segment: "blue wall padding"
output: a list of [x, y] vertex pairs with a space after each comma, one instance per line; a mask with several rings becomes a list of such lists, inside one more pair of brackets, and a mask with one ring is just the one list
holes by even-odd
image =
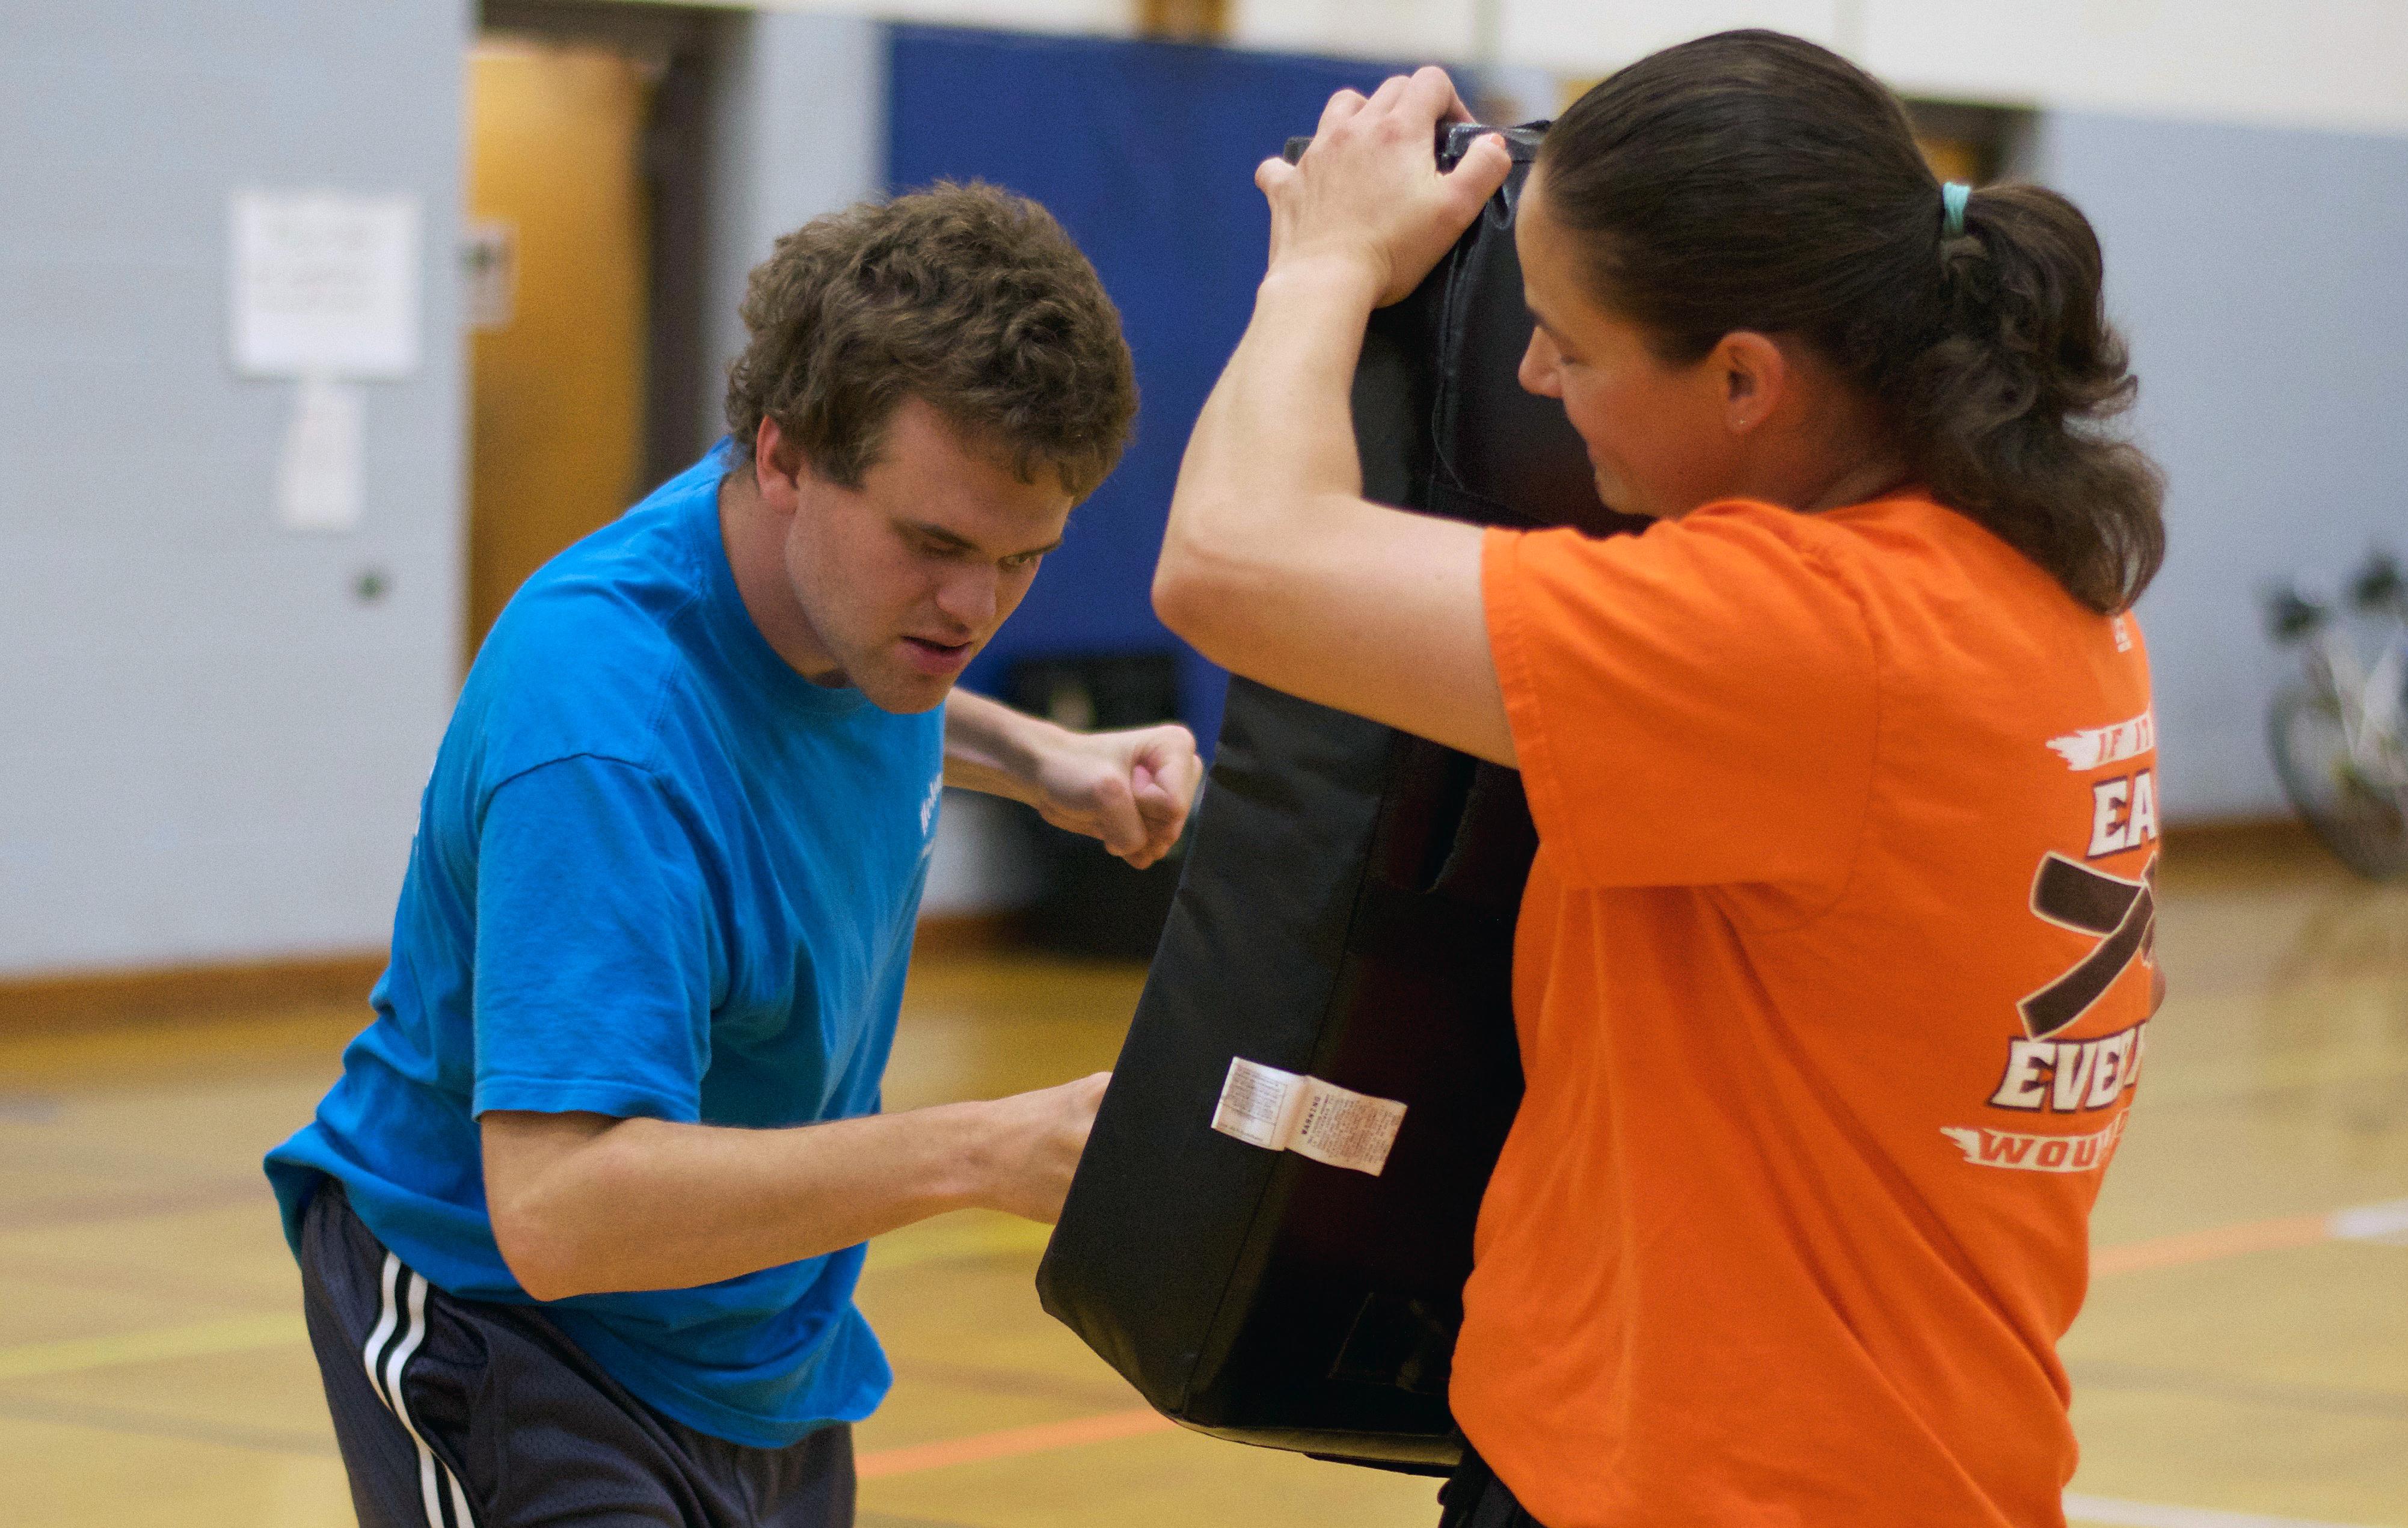
[[1182, 714], [1208, 746], [1217, 731], [1226, 676], [1168, 633], [1153, 615], [1147, 593], [1181, 454], [1206, 395], [1243, 329], [1264, 263], [1269, 221], [1252, 172], [1293, 134], [1311, 132], [1329, 94], [1345, 86], [1368, 90], [1391, 70], [1379, 65], [1175, 45], [899, 26], [892, 32], [888, 168], [891, 185], [907, 190], [940, 179], [989, 180], [1043, 203], [1093, 260], [1122, 314], [1143, 398], [1135, 442], [1112, 478], [1074, 514], [1065, 545], [1048, 560], [1026, 601], [965, 677], [975, 689], [999, 688], [1013, 658], [1170, 651], [1179, 653]]

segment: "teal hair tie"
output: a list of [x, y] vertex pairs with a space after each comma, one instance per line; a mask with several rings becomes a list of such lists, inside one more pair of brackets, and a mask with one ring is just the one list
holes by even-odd
[[1968, 183], [1947, 181], [1942, 187], [1944, 215], [1943, 236], [1952, 239], [1965, 235], [1965, 214], [1972, 189]]

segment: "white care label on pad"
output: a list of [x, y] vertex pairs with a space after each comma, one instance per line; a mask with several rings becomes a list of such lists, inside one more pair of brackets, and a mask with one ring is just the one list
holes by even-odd
[[1378, 1176], [1383, 1167], [1407, 1107], [1403, 1103], [1362, 1094], [1318, 1079], [1240, 1059], [1233, 1058], [1212, 1121], [1212, 1129], [1247, 1143], [1273, 1150], [1291, 1150], [1322, 1163]]
[[1355, 1092], [1305, 1077], [1308, 1096], [1291, 1149], [1313, 1160], [1374, 1175], [1382, 1172], [1406, 1111], [1405, 1104]]

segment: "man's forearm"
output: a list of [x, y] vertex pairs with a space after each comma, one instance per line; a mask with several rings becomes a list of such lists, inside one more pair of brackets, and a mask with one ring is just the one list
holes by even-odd
[[990, 698], [956, 689], [945, 702], [943, 778], [945, 784], [1034, 804], [1039, 796], [1037, 782], [1045, 731], [1054, 730], [1052, 723], [1018, 711]]
[[585, 1115], [516, 1115], [500, 1139], [487, 1117], [489, 1209], [506, 1260], [527, 1292], [544, 1300], [588, 1292], [690, 1287], [835, 1250], [946, 1210], [989, 1203], [996, 1137], [989, 1105], [967, 1104], [784, 1129], [751, 1130]]
[[1031, 805], [1053, 825], [1097, 838], [1109, 850], [1140, 869], [1155, 863], [1175, 845], [1200, 775], [1193, 737], [1176, 722], [1082, 734], [1000, 705], [991, 699], [957, 691], [946, 702], [944, 782]]

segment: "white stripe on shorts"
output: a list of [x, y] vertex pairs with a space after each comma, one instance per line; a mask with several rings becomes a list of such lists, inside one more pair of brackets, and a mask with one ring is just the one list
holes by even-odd
[[[460, 1483], [432, 1451], [410, 1418], [402, 1386], [403, 1368], [423, 1343], [426, 1331], [425, 1304], [429, 1286], [424, 1278], [400, 1264], [396, 1256], [388, 1250], [383, 1269], [380, 1319], [363, 1351], [372, 1386], [412, 1439], [418, 1457], [422, 1501], [428, 1528], [473, 1528], [474, 1521]], [[380, 1351], [400, 1325], [404, 1305], [408, 1312], [407, 1332], [386, 1355]]]
[[383, 1390], [379, 1360], [385, 1344], [394, 1332], [397, 1323], [396, 1281], [401, 1268], [397, 1258], [388, 1251], [382, 1270], [380, 1321], [364, 1347], [363, 1355], [366, 1368], [373, 1389], [390, 1410], [391, 1403]]

